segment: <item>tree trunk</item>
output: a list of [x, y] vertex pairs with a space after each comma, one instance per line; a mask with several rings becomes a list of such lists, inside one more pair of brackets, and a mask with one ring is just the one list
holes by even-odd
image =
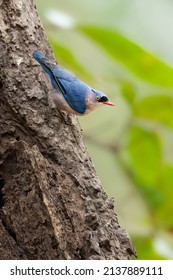
[[51, 86], [40, 67], [32, 57], [33, 51], [38, 48], [50, 58], [52, 57], [51, 50], [39, 21], [38, 16], [34, 7], [32, 0], [0, 0], [0, 7], [0, 129], [0, 255], [0, 259], [129, 259], [134, 252], [126, 231], [119, 226], [113, 205], [113, 200], [109, 199], [102, 188], [92, 163], [87, 153], [82, 140], [81, 130], [76, 117], [63, 113], [65, 120], [72, 125], [65, 123], [58, 111], [53, 106], [48, 96]]

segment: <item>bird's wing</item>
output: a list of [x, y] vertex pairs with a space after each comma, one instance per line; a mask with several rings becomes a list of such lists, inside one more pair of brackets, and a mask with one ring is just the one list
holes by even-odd
[[72, 82], [76, 80], [76, 77], [72, 75], [72, 74], [65, 70], [59, 67], [55, 66], [52, 72], [55, 80], [57, 84], [61, 90], [61, 92], [64, 96], [67, 92], [66, 86], [66, 82], [68, 83]]
[[72, 81], [67, 80], [60, 78], [59, 80], [62, 85], [65, 89], [66, 90], [66, 94], [64, 94], [64, 97], [72, 109], [81, 114], [84, 114], [86, 110], [87, 107], [86, 102], [86, 97], [88, 88], [85, 84], [78, 80], [77, 79]]
[[58, 67], [55, 67], [53, 71], [53, 74], [56, 82], [59, 87], [59, 88], [63, 89], [61, 91], [64, 97], [72, 109], [81, 114], [84, 114], [86, 109], [86, 106], [85, 99], [88, 87], [88, 86], [79, 80], [74, 76], [65, 70], [62, 69]]

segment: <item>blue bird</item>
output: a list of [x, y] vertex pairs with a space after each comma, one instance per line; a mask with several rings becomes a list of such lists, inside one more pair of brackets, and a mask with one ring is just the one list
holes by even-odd
[[79, 115], [85, 115], [87, 114], [97, 107], [99, 107], [104, 104], [111, 106], [115, 105], [109, 101], [107, 96], [103, 93], [97, 90], [93, 89], [89, 86], [83, 82], [78, 79], [73, 75], [67, 71], [61, 68], [56, 64], [50, 61], [38, 50], [33, 52], [33, 57], [37, 60], [44, 70], [48, 75], [55, 90], [53, 92], [52, 97], [55, 104], [58, 109], [72, 114]]

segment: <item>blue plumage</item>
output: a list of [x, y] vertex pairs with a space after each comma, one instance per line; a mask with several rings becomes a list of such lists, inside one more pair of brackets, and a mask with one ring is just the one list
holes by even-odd
[[114, 106], [114, 104], [108, 101], [107, 96], [101, 92], [94, 90], [89, 86], [78, 79], [67, 71], [61, 68], [57, 65], [51, 62], [46, 58], [44, 56], [39, 50], [33, 52], [33, 57], [39, 62], [43, 69], [48, 75], [55, 90], [53, 92], [53, 100], [58, 108], [67, 112], [79, 115], [83, 115], [88, 113], [94, 109], [102, 104], [111, 105], [109, 106]]

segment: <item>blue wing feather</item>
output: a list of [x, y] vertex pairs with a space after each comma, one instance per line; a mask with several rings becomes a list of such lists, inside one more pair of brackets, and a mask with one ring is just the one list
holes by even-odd
[[64, 94], [64, 97], [68, 103], [73, 109], [79, 113], [84, 114], [86, 109], [86, 103], [85, 101], [87, 93], [87, 86], [80, 81], [78, 80], [71, 82], [68, 81], [63, 79], [59, 79], [61, 84], [63, 85], [66, 90], [67, 94]]

